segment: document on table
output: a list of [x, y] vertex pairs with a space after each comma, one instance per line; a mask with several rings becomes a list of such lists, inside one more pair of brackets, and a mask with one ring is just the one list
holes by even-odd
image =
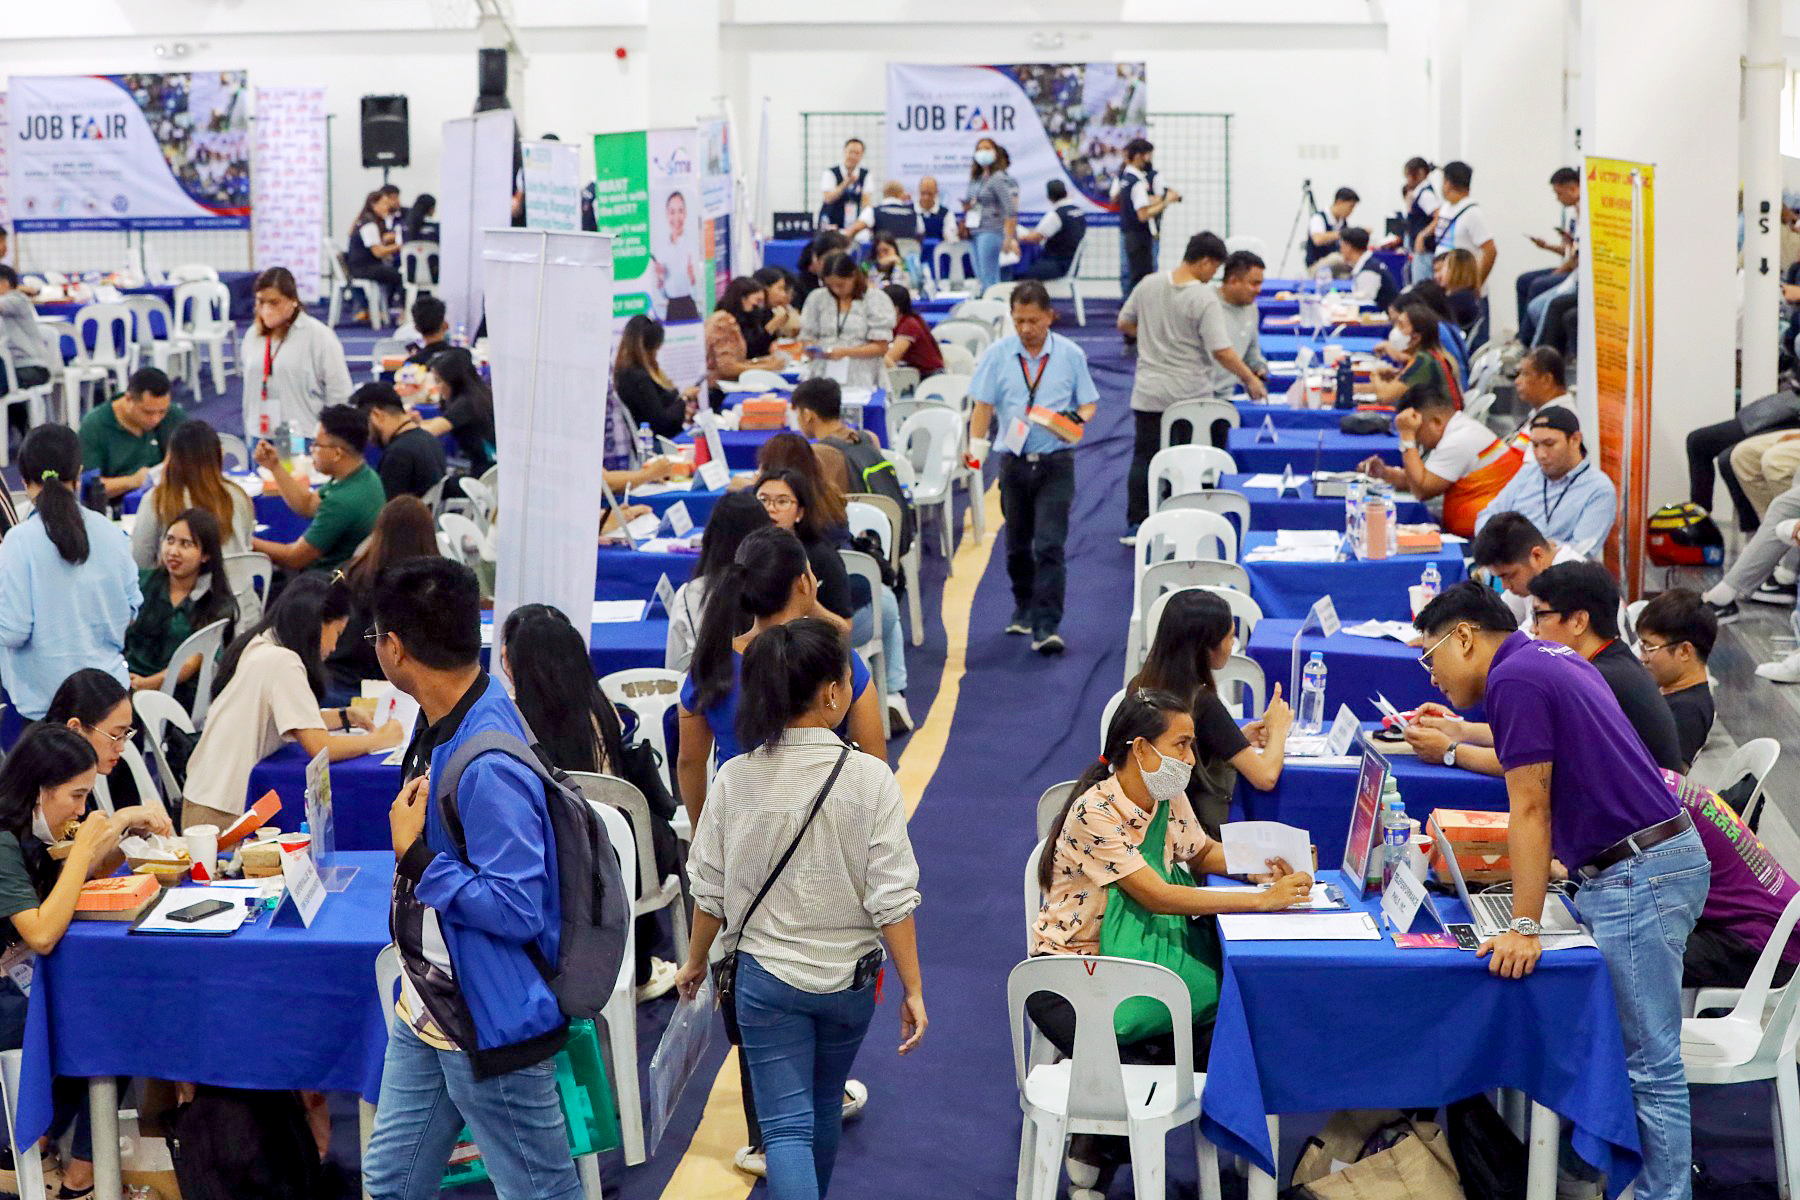
[[[1308, 899], [1283, 911], [1291, 914], [1311, 911], [1342, 911], [1347, 909], [1347, 904], [1338, 885], [1314, 882]], [[1196, 889], [1202, 892], [1224, 894], [1239, 894], [1254, 893], [1269, 890], [1267, 883], [1247, 886], [1207, 886]]]
[[1257, 473], [1248, 476], [1241, 482], [1240, 488], [1246, 490], [1279, 490], [1283, 484], [1283, 478], [1280, 474], [1270, 473]]
[[1217, 918], [1221, 933], [1231, 941], [1309, 941], [1380, 940], [1381, 934], [1373, 918], [1367, 912], [1348, 912], [1223, 914]]
[[1305, 830], [1273, 821], [1241, 821], [1223, 824], [1220, 831], [1226, 858], [1226, 873], [1231, 874], [1262, 874], [1268, 871], [1268, 859], [1283, 859], [1296, 870], [1310, 870], [1313, 862], [1310, 834]]
[[1336, 562], [1340, 554], [1335, 542], [1331, 545], [1268, 545], [1257, 547], [1244, 554], [1243, 561], [1247, 563], [1254, 562]]
[[[133, 933], [155, 933], [225, 935], [233, 933], [243, 924], [247, 912], [241, 892], [229, 890], [221, 894], [206, 886], [169, 888], [132, 928]], [[227, 906], [215, 914], [191, 921], [172, 919], [171, 914], [178, 913], [197, 905], [224, 900]]]
[[643, 619], [646, 606], [645, 601], [627, 600], [594, 600], [592, 606], [591, 622], [595, 624], [610, 623], [635, 622]]
[[[1280, 547], [1325, 547], [1335, 550], [1343, 536], [1340, 530], [1298, 530], [1284, 529], [1277, 532], [1276, 545]], [[1279, 484], [1280, 478], [1276, 477]]]
[[693, 478], [688, 478], [634, 485], [627, 490], [627, 500], [644, 498], [672, 492], [687, 492], [693, 489]]
[[1342, 627], [1341, 632], [1355, 636], [1367, 638], [1391, 638], [1404, 644], [1411, 642], [1418, 634], [1412, 625], [1404, 621], [1370, 619], [1355, 625], [1346, 625]]

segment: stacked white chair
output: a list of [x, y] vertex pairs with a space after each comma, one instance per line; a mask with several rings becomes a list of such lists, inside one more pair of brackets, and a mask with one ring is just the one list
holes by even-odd
[[955, 345], [965, 350], [978, 361], [987, 348], [996, 340], [991, 325], [984, 321], [954, 318], [943, 321], [931, 331], [941, 350], [946, 345]]
[[[0, 397], [0, 416], [4, 415], [12, 405], [23, 404], [27, 407], [28, 429], [45, 423], [55, 384], [53, 373], [51, 382], [27, 387], [19, 384], [14, 363], [6, 347], [0, 345], [0, 381], [6, 384], [5, 396]], [[9, 464], [8, 436], [5, 429], [0, 427], [0, 468]]]
[[990, 330], [995, 341], [1011, 332], [1010, 300], [991, 299], [984, 296], [962, 301], [952, 309], [949, 320], [971, 321], [985, 324]]
[[1236, 464], [1229, 453], [1208, 444], [1178, 444], [1162, 448], [1151, 458], [1148, 477], [1148, 494], [1152, 511], [1156, 510], [1165, 482], [1169, 487], [1171, 497], [1200, 492], [1217, 487], [1221, 476], [1236, 473]]
[[[667, 781], [674, 761], [665, 726], [668, 711], [678, 706], [680, 690], [685, 679], [685, 673], [661, 668], [632, 668], [610, 673], [599, 680], [602, 693], [615, 707], [629, 710], [636, 720], [636, 740], [647, 742], [658, 756], [663, 776]], [[672, 823], [683, 840], [691, 840], [691, 828], [685, 807], [679, 807]], [[708, 756], [709, 771], [714, 756]]]
[[939, 243], [932, 255], [932, 274], [937, 282], [954, 290], [961, 290], [968, 279], [975, 275], [975, 263], [971, 244], [967, 242], [946, 242]]
[[260, 620], [273, 575], [272, 560], [258, 551], [225, 555], [223, 564], [237, 604], [240, 628], [247, 628]]
[[[1238, 535], [1225, 517], [1199, 510], [1173, 509], [1155, 512], [1140, 525], [1134, 550], [1134, 591], [1138, 600], [1128, 631], [1127, 664], [1140, 662], [1148, 644], [1144, 632], [1148, 609], [1159, 593], [1146, 591], [1146, 577], [1151, 570], [1169, 564], [1211, 563], [1235, 569], [1238, 576], [1244, 575], [1238, 563]], [[1229, 573], [1197, 581], [1235, 586]], [[1242, 590], [1248, 592], [1247, 579]]]
[[872, 609], [871, 633], [868, 639], [852, 647], [863, 659], [876, 686], [879, 712], [886, 713], [886, 657], [882, 635], [880, 610], [882, 582], [879, 567], [875, 559], [863, 552], [842, 547], [838, 552], [849, 578], [863, 580], [870, 593]]
[[956, 376], [972, 376], [977, 365], [976, 360], [964, 347], [952, 343], [940, 346], [940, 353], [944, 363], [944, 374]]
[[1213, 585], [1201, 585], [1193, 588], [1182, 588], [1164, 592], [1156, 597], [1146, 615], [1144, 629], [1137, 659], [1127, 658], [1125, 679], [1128, 684], [1142, 666], [1154, 644], [1163, 614], [1174, 596], [1186, 591], [1205, 591], [1216, 595], [1226, 603], [1232, 614], [1238, 648], [1245, 647], [1256, 626], [1264, 618], [1260, 606], [1245, 592], [1232, 588]]
[[1198, 398], [1178, 401], [1162, 412], [1160, 446], [1165, 448], [1182, 443], [1173, 440], [1174, 431], [1183, 424], [1189, 428], [1188, 442], [1201, 445], [1211, 445], [1213, 425], [1223, 422], [1232, 428], [1241, 428], [1241, 414], [1233, 402], [1219, 399]]
[[[176, 288], [174, 310], [177, 332], [195, 348], [196, 355], [202, 347], [207, 351], [213, 390], [219, 394], [225, 393], [225, 367], [224, 348], [228, 341], [234, 345], [233, 359], [235, 363], [235, 327], [230, 318], [230, 290], [216, 279], [187, 281]], [[196, 383], [199, 374], [196, 363]]]
[[926, 405], [906, 418], [895, 441], [896, 453], [908, 459], [915, 473], [911, 491], [915, 509], [920, 515], [922, 528], [927, 512], [935, 512], [941, 532], [940, 548], [947, 562], [954, 559], [955, 551], [953, 500], [957, 473], [964, 470], [962, 460], [963, 437], [966, 427], [959, 412], [946, 406]]
[[196, 372], [195, 349], [191, 340], [178, 332], [172, 309], [159, 295], [138, 293], [125, 296], [124, 304], [134, 314], [136, 326], [136, 344], [140, 358], [147, 355], [150, 365], [162, 370], [173, 379], [192, 381]]
[[202, 729], [210, 703], [213, 681], [226, 630], [232, 622], [222, 619], [196, 630], [177, 647], [170, 659], [160, 691], [173, 699], [180, 682], [180, 668], [191, 656], [200, 655], [201, 663], [194, 677], [196, 690], [190, 717], [195, 729]]

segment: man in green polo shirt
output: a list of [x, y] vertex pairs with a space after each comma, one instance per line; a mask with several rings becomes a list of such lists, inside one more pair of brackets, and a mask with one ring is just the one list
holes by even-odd
[[285, 544], [254, 537], [253, 550], [268, 555], [274, 565], [290, 572], [336, 569], [348, 559], [371, 532], [386, 498], [380, 477], [362, 458], [369, 428], [365, 417], [349, 405], [331, 405], [321, 411], [312, 447], [313, 468], [330, 479], [315, 493], [307, 480], [284, 470], [274, 447], [268, 441], [259, 441], [253, 453], [256, 463], [270, 471], [285, 503], [295, 512], [312, 520], [299, 539]]
[[170, 401], [171, 380], [160, 369], [145, 366], [130, 375], [125, 394], [90, 411], [79, 425], [84, 470], [99, 470], [109, 500], [140, 488], [148, 481], [150, 468], [163, 462], [170, 435], [187, 418], [184, 409]]

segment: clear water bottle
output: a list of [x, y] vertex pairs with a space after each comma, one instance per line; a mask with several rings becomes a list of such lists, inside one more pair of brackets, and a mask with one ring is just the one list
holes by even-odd
[[1298, 720], [1298, 733], [1303, 736], [1317, 736], [1324, 731], [1325, 694], [1327, 671], [1322, 652], [1314, 651], [1303, 670]]
[[1395, 789], [1390, 792], [1384, 790], [1382, 884], [1384, 891], [1391, 882], [1396, 872], [1407, 869], [1405, 865], [1411, 829], [1399, 792]]
[[1385, 521], [1386, 555], [1391, 558], [1398, 554], [1397, 506], [1392, 487], [1384, 486], [1382, 490], [1382, 497]]
[[1352, 552], [1360, 556], [1360, 545], [1362, 533], [1362, 512], [1366, 488], [1364, 477], [1359, 472], [1346, 484], [1345, 499], [1345, 531], [1350, 541]]
[[640, 464], [649, 462], [656, 454], [656, 446], [655, 437], [647, 423], [640, 423], [637, 428], [636, 439], [637, 450]]
[[307, 453], [307, 440], [300, 426], [290, 423], [287, 427], [288, 435], [288, 453], [290, 460], [295, 459]]
[[1349, 354], [1347, 352], [1339, 358], [1336, 368], [1335, 385], [1335, 406], [1340, 409], [1350, 409], [1354, 407], [1354, 390], [1353, 371]]
[[1439, 594], [1442, 580], [1441, 573], [1435, 562], [1428, 563], [1421, 575], [1420, 588], [1424, 600], [1427, 604]]
[[469, 346], [466, 324], [459, 322], [455, 328], [452, 338], [452, 346], [462, 348]]

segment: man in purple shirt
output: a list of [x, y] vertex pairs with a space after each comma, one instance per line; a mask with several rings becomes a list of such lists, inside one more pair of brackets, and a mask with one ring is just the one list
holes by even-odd
[[1691, 1137], [1688, 1093], [1681, 1056], [1681, 986], [1685, 943], [1707, 900], [1710, 867], [1702, 840], [1598, 671], [1567, 646], [1528, 639], [1494, 590], [1470, 580], [1444, 591], [1415, 618], [1426, 648], [1420, 659], [1454, 708], [1463, 709], [1485, 702], [1495, 751], [1507, 782], [1514, 918], [1511, 928], [1480, 947], [1493, 973], [1514, 980], [1532, 972], [1540, 953], [1538, 936], [1553, 851], [1580, 883], [1577, 902], [1607, 964], [1620, 1020], [1637, 1115], [1644, 1166], [1637, 1185], [1638, 1200], [1686, 1200], [1691, 1194]]

